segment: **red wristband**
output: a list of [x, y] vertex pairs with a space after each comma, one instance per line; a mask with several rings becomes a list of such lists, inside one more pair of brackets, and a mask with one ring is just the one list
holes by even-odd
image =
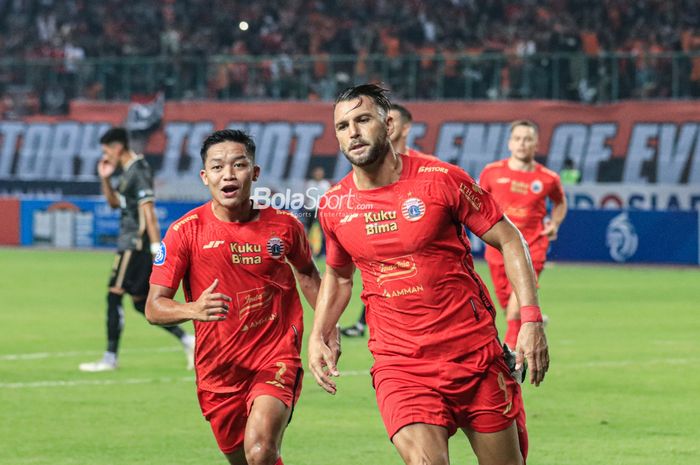
[[539, 306], [533, 305], [525, 306], [520, 308], [521, 323], [536, 322], [543, 322], [542, 314]]

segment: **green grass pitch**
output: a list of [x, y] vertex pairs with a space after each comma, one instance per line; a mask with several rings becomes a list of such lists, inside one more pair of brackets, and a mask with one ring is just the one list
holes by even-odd
[[[149, 326], [127, 303], [120, 369], [112, 373], [87, 374], [77, 371], [78, 363], [99, 358], [104, 345], [104, 300], [112, 253], [8, 249], [0, 251], [0, 465], [95, 465], [226, 464], [197, 405], [192, 374], [184, 369], [185, 359], [177, 343], [161, 329]], [[551, 322], [547, 330], [553, 364], [542, 387], [524, 386], [531, 450], [529, 464], [575, 465], [650, 464], [697, 465], [700, 461], [700, 335], [700, 272], [696, 269], [642, 268], [556, 264], [546, 270], [541, 279], [541, 303]], [[323, 393], [307, 372], [301, 398], [285, 437], [283, 455], [286, 465], [402, 464], [387, 438], [377, 410], [368, 372], [371, 362], [365, 339], [345, 339], [338, 393], [335, 397]], [[452, 464], [476, 464], [466, 439], [459, 431], [450, 441]], [[357, 294], [341, 322], [352, 323], [360, 309]], [[307, 311], [307, 335], [313, 317]], [[486, 268], [479, 263], [479, 272], [487, 276]]]

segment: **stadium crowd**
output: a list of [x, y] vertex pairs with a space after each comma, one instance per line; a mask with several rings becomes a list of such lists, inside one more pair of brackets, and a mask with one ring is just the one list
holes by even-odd
[[[330, 99], [339, 88], [358, 81], [384, 81], [398, 98], [560, 98], [590, 102], [622, 98], [700, 97], [700, 3], [694, 0], [412, 0], [397, 2], [386, 0], [164, 0], [160, 1], [0, 0], [0, 56], [7, 58], [0, 66], [0, 92], [27, 82], [28, 69], [19, 63], [40, 64], [42, 59], [55, 59], [53, 79], [38, 78], [30, 84], [45, 109], [73, 97], [123, 99], [137, 93], [153, 92], [153, 83], [169, 97]], [[127, 88], [123, 85], [121, 75], [127, 71], [124, 58], [160, 57], [160, 64], [151, 74], [135, 71]], [[665, 52], [687, 52], [681, 60], [653, 55]], [[120, 58], [98, 66], [92, 65], [90, 58]], [[626, 58], [614, 59], [608, 53], [623, 53]]]

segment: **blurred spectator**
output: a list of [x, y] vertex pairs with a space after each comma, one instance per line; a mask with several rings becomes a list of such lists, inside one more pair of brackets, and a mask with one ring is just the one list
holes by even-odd
[[[0, 93], [9, 85], [30, 86], [40, 93], [43, 83], [59, 83], [67, 100], [97, 90], [77, 87], [100, 82], [100, 98], [128, 98], [131, 93], [153, 92], [154, 88], [165, 88], [167, 97], [260, 98], [326, 99], [347, 81], [383, 80], [399, 98], [557, 98], [593, 102], [617, 98], [700, 97], [700, 3], [696, 0], [409, 0], [402, 2], [359, 0], [160, 0], [154, 9], [152, 1], [12, 0], [0, 2], [0, 56], [18, 60], [49, 58], [63, 61], [57, 66], [41, 61], [28, 72], [0, 63]], [[96, 64], [89, 60], [96, 57], [120, 59]], [[624, 53], [624, 59], [613, 59], [609, 53]], [[683, 52], [687, 54], [673, 58], [665, 52]], [[154, 57], [149, 61], [137, 61], [138, 57]]]

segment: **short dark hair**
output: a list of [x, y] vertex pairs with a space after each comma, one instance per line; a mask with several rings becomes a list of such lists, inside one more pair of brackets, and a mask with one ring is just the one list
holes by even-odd
[[210, 135], [204, 140], [200, 153], [203, 163], [205, 163], [208, 149], [213, 145], [228, 141], [240, 143], [245, 146], [246, 154], [254, 163], [255, 159], [256, 146], [251, 136], [242, 130], [225, 129], [216, 131]]
[[390, 109], [393, 110], [398, 111], [405, 122], [412, 122], [412, 115], [408, 109], [400, 104], [392, 103]]
[[122, 127], [113, 127], [108, 130], [101, 136], [99, 140], [100, 144], [107, 145], [111, 144], [115, 142], [122, 144], [125, 150], [129, 150], [129, 138], [128, 133], [126, 129]]
[[510, 125], [510, 133], [512, 133], [515, 127], [520, 126], [525, 126], [533, 129], [535, 133], [536, 136], [539, 136], [539, 131], [538, 127], [533, 121], [525, 119], [514, 120]]
[[355, 100], [364, 96], [370, 97], [379, 108], [385, 113], [386, 115], [391, 108], [391, 103], [387, 95], [388, 90], [376, 84], [364, 84], [347, 88], [339, 93], [335, 101], [336, 106], [339, 102]]

